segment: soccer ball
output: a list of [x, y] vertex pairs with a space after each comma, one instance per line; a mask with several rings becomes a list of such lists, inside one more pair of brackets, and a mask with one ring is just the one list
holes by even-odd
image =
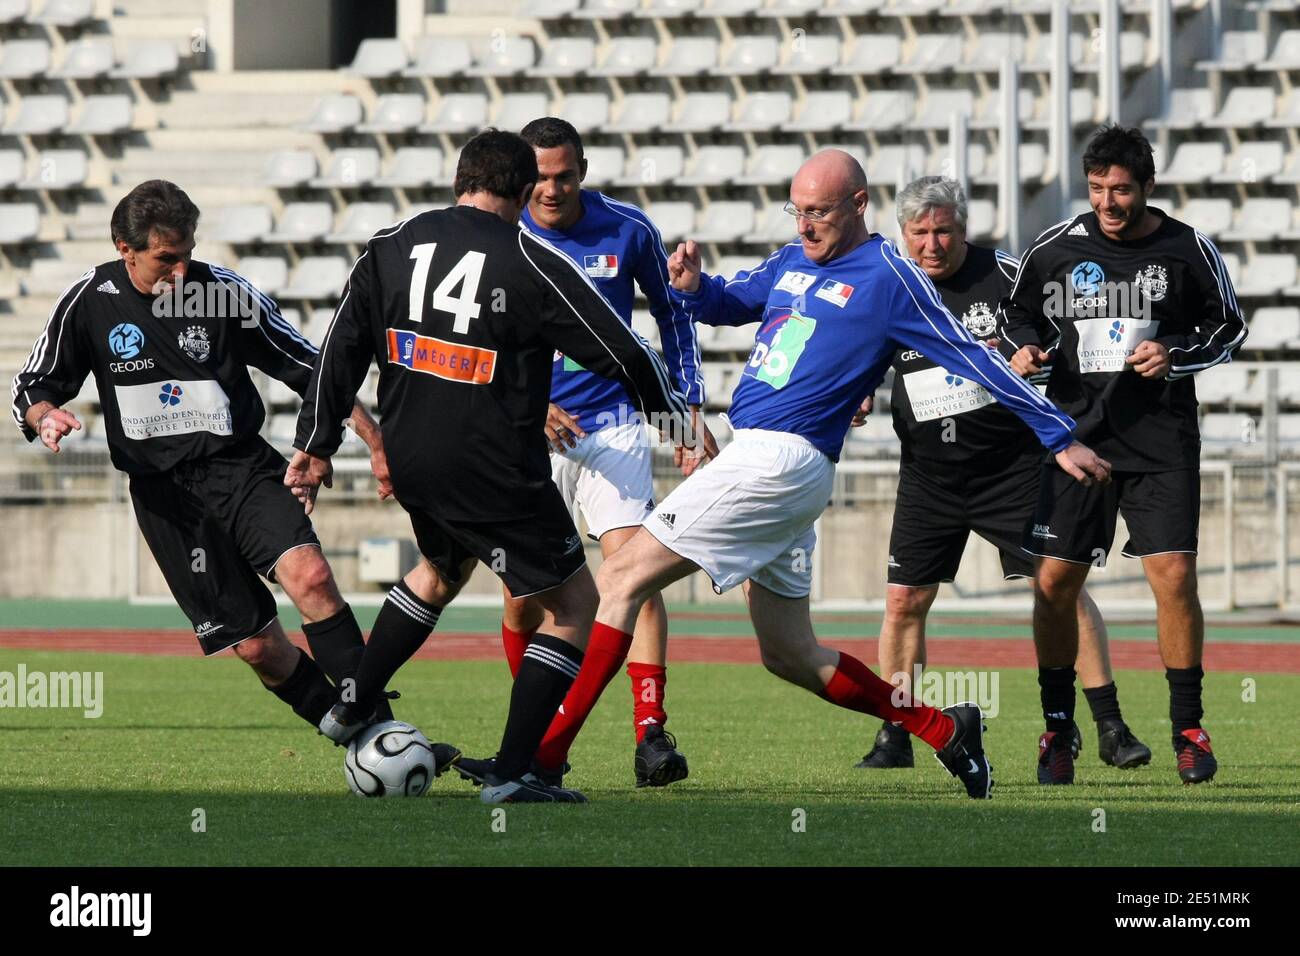
[[412, 725], [396, 720], [377, 723], [366, 728], [349, 743], [344, 763], [345, 774], [350, 788], [357, 795], [367, 797], [418, 797], [425, 793], [435, 775], [436, 761], [432, 746], [425, 736]]

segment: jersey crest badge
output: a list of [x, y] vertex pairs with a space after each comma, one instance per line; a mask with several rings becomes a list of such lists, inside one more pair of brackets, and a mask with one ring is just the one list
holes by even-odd
[[780, 278], [774, 288], [779, 291], [785, 291], [797, 296], [805, 293], [814, 281], [814, 276], [809, 274], [797, 271], [787, 271]]
[[618, 273], [618, 256], [611, 254], [584, 255], [584, 269], [588, 276], [595, 278], [609, 278], [616, 277]]
[[986, 302], [975, 302], [962, 316], [962, 322], [974, 338], [985, 339], [991, 337], [995, 331], [995, 316], [993, 311]]
[[193, 360], [200, 363], [204, 362], [208, 359], [210, 352], [210, 344], [205, 327], [199, 326], [190, 326], [182, 333], [178, 335], [178, 346]]
[[815, 293], [816, 297], [832, 303], [842, 309], [849, 300], [854, 290], [853, 286], [827, 279]]
[[1135, 283], [1139, 291], [1152, 302], [1157, 302], [1164, 299], [1168, 291], [1168, 275], [1164, 267], [1156, 264], [1151, 264], [1139, 271], [1135, 278]]

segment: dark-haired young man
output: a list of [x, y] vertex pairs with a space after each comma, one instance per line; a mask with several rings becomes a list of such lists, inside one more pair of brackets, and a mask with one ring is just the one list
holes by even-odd
[[[314, 728], [337, 696], [326, 675], [338, 683], [353, 675], [365, 644], [352, 611], [341, 597], [305, 510], [283, 486], [285, 460], [259, 436], [265, 410], [247, 369], [251, 364], [303, 394], [317, 350], [285, 320], [274, 302], [233, 271], [192, 259], [199, 210], [180, 187], [154, 179], [137, 185], [116, 206], [110, 224], [118, 258], [90, 269], [60, 297], [26, 364], [13, 380], [13, 416], [25, 436], [59, 452], [61, 439], [82, 425], [63, 405], [77, 395], [88, 373], [96, 380], [113, 465], [129, 475], [131, 498], [142, 533], [180, 607], [190, 619], [205, 655], [232, 647], [270, 689]], [[279, 583], [301, 612], [313, 659], [290, 644], [277, 617], [275, 600], [258, 575]], [[350, 408], [355, 429], [371, 448], [376, 472], [384, 473], [378, 427], [361, 406]], [[376, 716], [391, 718], [387, 700], [376, 700]]]
[[[580, 266], [627, 326], [631, 324], [635, 287], [639, 286], [659, 327], [665, 364], [696, 416], [705, 398], [695, 326], [670, 294], [666, 254], [660, 233], [640, 208], [581, 187], [587, 168], [581, 137], [571, 124], [553, 116], [527, 123], [520, 135], [535, 149], [539, 180], [521, 217], [521, 227], [549, 242]], [[655, 504], [648, 431], [622, 385], [583, 368], [573, 357], [555, 352], [546, 433], [551, 446], [551, 476], [569, 508], [581, 507], [590, 533], [606, 557], [630, 539]], [[688, 776], [688, 764], [665, 727], [667, 613], [657, 593], [642, 609], [630, 642], [624, 635], [596, 634], [588, 645], [581, 673], [566, 697], [537, 753], [537, 767], [553, 774], [561, 772], [572, 743], [602, 693], [626, 658], [633, 697], [635, 786], [663, 786]], [[513, 598], [506, 588], [502, 638], [512, 676], [542, 619], [543, 609], [535, 598]], [[458, 765], [462, 775], [478, 781], [487, 764], [465, 758]], [[688, 476], [701, 459], [691, 456], [680, 463]]]
[[[1074, 604], [1092, 566], [1105, 558], [1113, 542], [1117, 513], [1123, 515], [1131, 537], [1122, 553], [1141, 559], [1157, 605], [1157, 634], [1169, 686], [1174, 748], [1181, 780], [1194, 784], [1211, 779], [1218, 767], [1202, 722], [1202, 652], [1204, 624], [1197, 593], [1196, 556], [1200, 501], [1197, 403], [1192, 374], [1229, 360], [1247, 333], [1225, 265], [1213, 243], [1193, 228], [1146, 204], [1155, 180], [1151, 146], [1138, 129], [1106, 125], [1094, 135], [1081, 159], [1093, 210], [1044, 231], [1021, 260], [1021, 270], [1000, 318], [1000, 335], [1017, 372], [1030, 375], [1052, 360], [1047, 396], [1079, 423], [1077, 434], [1114, 465], [1110, 485], [1080, 486], [1050, 463], [1045, 466], [1038, 509], [1024, 548], [1037, 556], [1034, 626], [1046, 731], [1039, 740], [1039, 783], [1068, 785], [1074, 778], [1068, 737], [1074, 709], [1074, 664], [1078, 641]], [[1049, 353], [1041, 344], [1059, 336]]]
[[639, 410], [671, 434], [686, 435], [689, 413], [660, 358], [624, 323], [574, 262], [516, 224], [539, 176], [533, 147], [515, 134], [488, 129], [471, 139], [461, 151], [454, 184], [456, 206], [421, 214], [374, 235], [353, 267], [339, 308], [325, 337], [299, 419], [296, 449], [286, 481], [308, 498], [328, 476], [344, 418], [372, 360], [380, 366], [378, 400], [394, 495], [409, 513], [423, 560], [389, 592], [356, 675], [355, 701], [344, 700], [327, 715], [320, 729], [338, 743], [354, 737], [387, 679], [420, 647], [479, 561], [489, 564], [514, 596], [535, 596], [546, 614], [518, 669], [501, 746], [482, 793], [483, 802], [583, 802], [583, 794], [546, 783], [530, 770], [540, 741], [581, 667], [598, 600], [577, 530], [551, 477], [545, 433], [553, 354], [557, 349], [596, 373], [619, 380]]

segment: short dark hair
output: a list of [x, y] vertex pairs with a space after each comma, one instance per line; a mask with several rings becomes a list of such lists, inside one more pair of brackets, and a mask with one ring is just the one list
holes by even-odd
[[1119, 166], [1127, 170], [1141, 187], [1155, 178], [1155, 167], [1152, 147], [1142, 132], [1137, 127], [1125, 127], [1119, 124], [1102, 125], [1088, 142], [1082, 157], [1082, 166], [1085, 176], [1091, 173], [1102, 173], [1111, 166]]
[[188, 238], [195, 230], [200, 214], [199, 209], [182, 189], [172, 182], [161, 180], [149, 180], [139, 184], [118, 202], [111, 217], [111, 234], [115, 247], [119, 240], [126, 242], [129, 248], [138, 251], [148, 248], [151, 232]]
[[569, 145], [573, 147], [579, 165], [584, 161], [583, 143], [577, 129], [570, 123], [560, 118], [548, 116], [533, 120], [522, 129], [520, 135], [535, 149], [546, 149]]
[[467, 193], [484, 192], [506, 199], [517, 199], [524, 188], [538, 181], [538, 170], [533, 147], [517, 134], [489, 128], [474, 136], [463, 148], [459, 157], [453, 185], [454, 194], [458, 197]]

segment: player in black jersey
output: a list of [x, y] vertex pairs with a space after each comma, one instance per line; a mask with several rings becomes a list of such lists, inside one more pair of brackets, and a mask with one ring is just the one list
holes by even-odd
[[[954, 581], [970, 531], [999, 547], [1005, 579], [1032, 579], [1035, 565], [1020, 546], [1037, 504], [1043, 452], [1033, 432], [977, 383], [953, 374], [916, 351], [901, 350], [895, 355], [891, 411], [902, 452], [889, 552], [887, 602], [879, 640], [881, 675], [910, 692], [925, 662], [925, 622], [941, 583]], [[949, 312], [959, 318], [973, 336], [996, 348], [996, 310], [1015, 280], [1018, 262], [1006, 252], [966, 242], [966, 196], [957, 182], [932, 175], [909, 184], [897, 197], [897, 217], [906, 250], [932, 280]], [[1152, 755], [1122, 721], [1110, 666], [1104, 622], [1093, 600], [1081, 589], [1076, 613], [1080, 630], [1079, 670], [1098, 730], [1099, 754], [1104, 763], [1126, 768], [1148, 763]], [[910, 767], [914, 764], [909, 733], [886, 721], [859, 768]]]
[[[40, 338], [13, 384], [13, 417], [24, 435], [58, 452], [62, 438], [82, 424], [61, 406], [75, 397], [88, 373], [96, 379], [111, 461], [130, 476], [130, 492], [140, 529], [182, 611], [190, 618], [205, 655], [231, 648], [252, 667], [267, 687], [315, 727], [337, 696], [326, 675], [338, 683], [354, 674], [364, 645], [359, 625], [338, 590], [305, 510], [283, 484], [286, 461], [259, 436], [265, 410], [247, 369], [254, 366], [303, 394], [317, 350], [282, 317], [275, 303], [234, 272], [192, 258], [199, 210], [176, 184], [155, 179], [136, 186], [116, 205], [110, 225], [119, 258], [86, 271], [59, 299]], [[313, 659], [290, 644], [277, 618], [276, 603], [259, 574], [280, 584], [301, 612]], [[378, 427], [359, 405], [350, 414], [357, 431], [372, 449], [372, 462], [382, 476], [384, 469]], [[376, 702], [379, 716], [392, 716], [385, 700]]]
[[1114, 465], [1110, 484], [1078, 487], [1050, 463], [1045, 466], [1037, 512], [1024, 544], [1038, 558], [1035, 598], [1035, 634], [1047, 731], [1040, 740], [1039, 782], [1071, 782], [1072, 763], [1062, 737], [1072, 721], [1077, 633], [1073, 608], [1091, 566], [1104, 559], [1113, 542], [1117, 513], [1123, 514], [1131, 538], [1122, 553], [1140, 559], [1157, 604], [1157, 634], [1169, 686], [1173, 741], [1181, 779], [1190, 784], [1211, 779], [1217, 766], [1202, 720], [1202, 652], [1204, 625], [1197, 592], [1196, 559], [1200, 484], [1197, 403], [1192, 375], [1230, 359], [1247, 333], [1224, 262], [1209, 238], [1146, 203], [1155, 183], [1152, 149], [1140, 130], [1109, 125], [1098, 130], [1082, 156], [1092, 211], [1055, 225], [1040, 236], [1021, 260], [1021, 269], [999, 323], [1002, 346], [1022, 374], [1034, 373], [1052, 359], [1047, 396], [1079, 422], [1078, 434]]
[[484, 802], [582, 802], [582, 794], [545, 783], [529, 770], [540, 741], [579, 669], [598, 600], [577, 530], [552, 478], [545, 434], [553, 356], [557, 349], [596, 374], [618, 380], [639, 409], [663, 430], [685, 437], [690, 415], [659, 356], [625, 325], [579, 267], [549, 244], [516, 226], [538, 176], [534, 149], [515, 134], [488, 129], [465, 145], [457, 165], [454, 207], [419, 215], [374, 236], [352, 269], [341, 304], [326, 335], [299, 419], [296, 453], [286, 480], [308, 497], [329, 473], [329, 458], [339, 445], [342, 422], [369, 365], [379, 362], [379, 409], [395, 498], [410, 514], [423, 561], [393, 588], [377, 620], [356, 678], [355, 701], [342, 700], [322, 724], [322, 731], [340, 743], [357, 733], [376, 693], [429, 635], [442, 610], [458, 593], [479, 560], [488, 565], [516, 597], [536, 596], [546, 616], [519, 665], [501, 748], [481, 794]]

